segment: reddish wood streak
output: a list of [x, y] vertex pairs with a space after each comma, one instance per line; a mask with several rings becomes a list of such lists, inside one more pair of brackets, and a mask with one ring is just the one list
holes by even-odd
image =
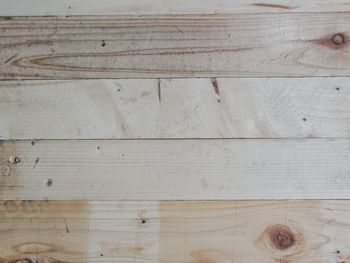
[[255, 3], [251, 5], [259, 7], [261, 7], [276, 8], [281, 9], [285, 9], [289, 10], [296, 9], [296, 7], [292, 7], [284, 5], [279, 4], [275, 4], [261, 3]]

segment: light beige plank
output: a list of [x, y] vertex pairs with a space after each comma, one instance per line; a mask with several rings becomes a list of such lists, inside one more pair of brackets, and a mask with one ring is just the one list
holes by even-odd
[[204, 140], [162, 140], [102, 141], [90, 140], [31, 141], [3, 142], [0, 148], [1, 169], [0, 186], [0, 200], [68, 200], [72, 199], [85, 200], [154, 200], [265, 199], [345, 199], [350, 198], [350, 139], [262, 140]]
[[105, 78], [180, 77], [223, 77], [246, 76], [344, 76], [350, 73], [349, 31], [350, 25], [350, 12], [336, 13], [251, 14], [211, 15], [109, 16], [14, 18], [0, 20], [0, 59], [0, 79], [38, 79]]
[[186, 13], [190, 14], [211, 13], [251, 13], [274, 12], [321, 12], [350, 11], [350, 2], [345, 0], [271, 0], [267, 1], [251, 0], [217, 0], [213, 1], [209, 0], [203, 0], [199, 1], [193, 0], [129, 0], [125, 1], [107, 0], [101, 0], [97, 2], [82, 0], [18, 0], [0, 0], [0, 16], [31, 16], [64, 15], [114, 15], [127, 14], [132, 15], [155, 14], [171, 14]]
[[120, 138], [124, 139], [139, 138], [258, 138], [323, 137], [350, 137], [350, 97], [349, 78], [312, 78], [262, 79], [242, 79], [216, 79], [108, 80], [46, 81], [5, 81], [0, 83], [0, 139], [107, 139]]
[[350, 215], [350, 201], [281, 201], [269, 202], [265, 201], [183, 202], [21, 202], [8, 201], [0, 205], [0, 263], [21, 262], [106, 262], [191, 263], [214, 262], [220, 263], [233, 262], [268, 263], [282, 262], [297, 263], [316, 263], [345, 262], [349, 261], [350, 231], [349, 219]]

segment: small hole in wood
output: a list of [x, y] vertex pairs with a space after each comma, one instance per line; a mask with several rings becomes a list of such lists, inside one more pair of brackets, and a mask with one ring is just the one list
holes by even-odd
[[12, 164], [16, 164], [20, 163], [21, 160], [20, 159], [18, 156], [10, 156], [8, 161], [10, 161], [8, 162]]
[[48, 179], [46, 183], [47, 186], [50, 187], [53, 185], [53, 180], [52, 179]]
[[305, 118], [301, 119], [305, 122], [308, 120]]

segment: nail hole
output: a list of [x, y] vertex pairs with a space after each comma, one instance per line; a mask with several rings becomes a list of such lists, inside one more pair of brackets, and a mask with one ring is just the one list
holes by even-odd
[[301, 119], [305, 122], [308, 120], [305, 118]]
[[47, 186], [50, 187], [53, 185], [53, 180], [52, 179], [48, 179], [46, 183]]
[[102, 40], [101, 46], [104, 47], [107, 45], [105, 40]]
[[100, 256], [103, 257], [105, 255], [102, 253], [100, 253]]
[[336, 90], [339, 91], [341, 89], [338, 87], [336, 87]]
[[18, 156], [10, 156], [8, 161], [10, 161], [8, 162], [12, 164], [16, 164], [20, 163], [21, 160], [20, 159]]

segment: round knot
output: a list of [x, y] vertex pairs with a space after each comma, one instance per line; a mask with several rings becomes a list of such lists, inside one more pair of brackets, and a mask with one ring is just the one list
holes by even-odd
[[285, 250], [291, 247], [295, 244], [296, 240], [295, 234], [294, 234], [288, 226], [282, 225], [273, 225], [275, 226], [270, 226], [268, 230], [269, 239], [270, 239], [272, 245], [276, 248], [280, 250]]
[[11, 172], [11, 170], [10, 166], [6, 165], [2, 165], [4, 166], [0, 166], [0, 175], [3, 176], [9, 176]]
[[331, 39], [331, 40], [334, 45], [339, 46], [345, 43], [345, 38], [344, 34], [340, 33], [336, 33], [338, 34], [334, 34]]

